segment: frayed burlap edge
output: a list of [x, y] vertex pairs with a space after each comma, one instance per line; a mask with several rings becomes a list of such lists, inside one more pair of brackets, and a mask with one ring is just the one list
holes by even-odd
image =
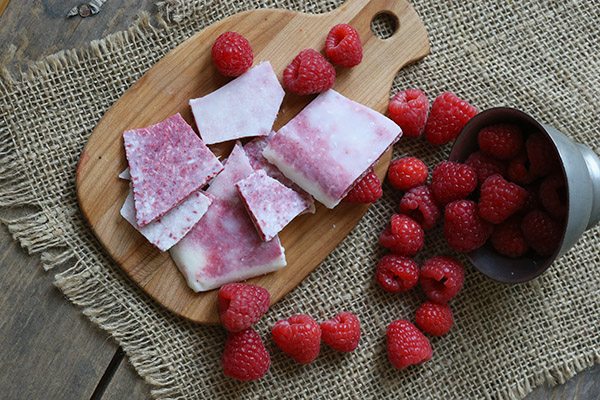
[[[137, 321], [124, 321], [120, 318], [123, 308], [97, 279], [93, 279], [93, 270], [101, 267], [97, 265], [82, 265], [84, 261], [76, 260], [71, 266], [55, 276], [55, 284], [71, 302], [82, 308], [83, 314], [113, 337], [124, 350], [138, 373], [152, 388], [151, 393], [154, 398], [169, 399], [178, 392], [176, 383], [170, 376], [171, 366], [162, 359], [144, 350], [149, 341], [135, 325]], [[77, 257], [68, 247], [59, 235], [50, 234], [45, 225], [50, 217], [44, 213], [37, 201], [35, 189], [27, 177], [17, 171], [23, 171], [22, 161], [17, 158], [15, 146], [10, 137], [6, 126], [0, 126], [0, 209], [27, 208], [26, 213], [14, 218], [0, 217], [0, 222], [6, 225], [12, 237], [31, 255], [39, 255], [42, 267], [47, 271], [59, 265], [64, 265]], [[25, 69], [17, 74], [11, 73], [6, 66], [15, 53], [16, 47], [12, 46], [0, 65], [0, 88], [35, 80], [60, 70], [73, 67], [87, 60], [102, 57], [104, 53], [124, 46], [128, 43], [149, 34], [159, 34], [166, 31], [186, 17], [191, 11], [185, 0], [167, 0], [156, 2], [159, 12], [154, 16], [141, 12], [138, 20], [128, 29], [91, 42], [83, 48], [64, 50], [34, 62], [30, 62]], [[500, 399], [522, 399], [537, 387], [546, 384], [553, 386], [564, 383], [578, 373], [600, 363], [600, 353], [592, 352], [556, 366], [543, 370], [516, 383], [499, 394]]]

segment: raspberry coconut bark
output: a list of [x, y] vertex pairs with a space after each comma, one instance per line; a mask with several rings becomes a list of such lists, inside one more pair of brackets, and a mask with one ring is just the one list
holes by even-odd
[[282, 184], [278, 181], [268, 176], [264, 170], [258, 170], [246, 178], [236, 183], [236, 187], [249, 214], [261, 238], [266, 241], [270, 240], [274, 237], [297, 216], [306, 210], [306, 205], [302, 196], [298, 193]]
[[235, 183], [249, 176], [254, 172], [241, 145], [237, 143], [225, 164], [224, 170], [213, 180], [207, 192], [215, 198], [207, 213], [192, 229], [185, 237], [170, 250], [171, 255], [190, 287], [196, 292], [214, 289], [226, 283], [247, 279], [283, 268], [286, 264], [284, 249], [281, 245], [278, 236], [267, 242], [262, 241], [258, 235], [235, 188]]
[[133, 195], [132, 191], [130, 191], [120, 211], [122, 216], [151, 243], [161, 251], [165, 251], [169, 249], [183, 238], [204, 215], [212, 202], [212, 199], [200, 191], [193, 192], [180, 204], [169, 211], [158, 219], [148, 224], [143, 227], [139, 227], [136, 220]]
[[268, 136], [257, 138], [245, 144], [244, 149], [249, 159], [250, 163], [255, 170], [264, 170], [268, 176], [278, 181], [287, 187], [295, 191], [302, 196], [305, 208], [302, 213], [315, 213], [316, 210], [314, 200], [310, 194], [303, 190], [297, 185], [289, 179], [276, 167], [265, 159], [262, 154], [268, 143], [275, 133], [272, 131]]
[[271, 130], [284, 96], [284, 92], [269, 62], [263, 62], [217, 90], [203, 97], [190, 100], [190, 105], [201, 136], [205, 143], [212, 144], [250, 136], [267, 136]]
[[142, 227], [159, 218], [181, 202], [193, 192], [203, 187], [208, 181], [222, 170], [223, 166], [178, 113], [161, 122], [146, 128], [130, 130], [123, 134], [132, 185], [137, 224]]
[[391, 145], [399, 139], [402, 133], [400, 128], [392, 121], [378, 112], [345, 97], [333, 90], [328, 90], [320, 95], [274, 135], [263, 152], [263, 156], [274, 165], [286, 176], [328, 208], [334, 208], [345, 196], [357, 180], [363, 176]]

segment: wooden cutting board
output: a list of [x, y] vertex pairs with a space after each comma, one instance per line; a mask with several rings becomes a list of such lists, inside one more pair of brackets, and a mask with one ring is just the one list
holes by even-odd
[[[424, 57], [430, 51], [426, 29], [413, 8], [405, 0], [350, 0], [334, 11], [319, 15], [310, 15], [284, 10], [255, 10], [237, 14], [218, 22], [195, 34], [160, 60], [107, 111], [93, 132], [81, 155], [77, 170], [76, 185], [80, 208], [90, 226], [108, 253], [133, 281], [155, 300], [176, 314], [200, 323], [217, 323], [216, 291], [197, 294], [189, 289], [168, 253], [161, 253], [150, 244], [121, 217], [119, 211], [128, 193], [128, 183], [116, 177], [127, 166], [122, 137], [124, 130], [150, 125], [178, 112], [195, 127], [188, 100], [208, 94], [226, 83], [227, 79], [219, 75], [211, 63], [210, 49], [216, 37], [226, 31], [237, 31], [248, 39], [254, 49], [255, 63], [269, 59], [280, 78], [284, 68], [301, 49], [308, 48], [322, 49], [329, 29], [337, 23], [349, 23], [359, 31], [364, 47], [364, 57], [361, 64], [351, 69], [339, 69], [334, 88], [346, 96], [381, 112], [385, 111], [393, 78], [401, 67]], [[318, 205], [316, 214], [299, 216], [279, 235], [286, 251], [288, 266], [280, 271], [249, 280], [268, 289], [274, 304], [312, 272], [352, 229], [368, 209], [365, 205], [341, 204], [332, 211]], [[274, 128], [278, 129], [300, 111], [314, 96], [296, 96], [287, 94]], [[398, 28], [392, 36], [384, 40], [371, 32], [371, 20], [383, 13], [392, 16]], [[376, 173], [382, 178], [392, 155], [389, 150], [376, 166]], [[222, 144], [210, 147], [218, 155], [226, 155], [232, 144]]]

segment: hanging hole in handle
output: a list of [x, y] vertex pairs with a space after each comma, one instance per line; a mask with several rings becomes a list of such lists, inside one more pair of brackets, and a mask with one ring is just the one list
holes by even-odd
[[374, 16], [371, 22], [371, 30], [375, 35], [381, 39], [387, 39], [394, 35], [394, 33], [398, 30], [399, 26], [399, 22], [397, 16], [387, 11], [384, 11], [379, 13]]

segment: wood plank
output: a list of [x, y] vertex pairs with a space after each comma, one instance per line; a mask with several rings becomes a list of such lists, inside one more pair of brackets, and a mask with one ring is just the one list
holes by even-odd
[[524, 400], [596, 400], [600, 399], [600, 365], [596, 365], [578, 374], [562, 385], [551, 387], [546, 385], [538, 388], [528, 395]]
[[[243, 34], [252, 45], [256, 60], [269, 60], [279, 76], [301, 48], [322, 48], [330, 26], [347, 21], [360, 33], [364, 51], [363, 62], [354, 68], [340, 70], [333, 88], [352, 99], [380, 111], [385, 111], [393, 78], [404, 65], [424, 57], [429, 51], [427, 32], [415, 11], [407, 1], [383, 0], [350, 0], [328, 14], [312, 15], [282, 10], [255, 10], [237, 14], [212, 25], [181, 44], [153, 67], [106, 113], [93, 132], [81, 156], [77, 173], [77, 189], [80, 207], [96, 235], [112, 257], [143, 290], [164, 306], [179, 315], [199, 323], [217, 323], [216, 292], [194, 293], [187, 285], [168, 254], [159, 252], [121, 217], [119, 211], [128, 191], [128, 184], [117, 178], [118, 173], [126, 167], [122, 137], [124, 130], [151, 125], [179, 112], [189, 123], [193, 121], [188, 103], [190, 98], [200, 97], [222, 86], [225, 80], [212, 65], [210, 50], [215, 37], [225, 31], [234, 30]], [[296, 286], [319, 265], [352, 229], [368, 209], [365, 205], [344, 203], [332, 210], [318, 205], [316, 215], [306, 214], [294, 220], [279, 236], [286, 251], [287, 267], [250, 281], [269, 290], [272, 302], [276, 302]], [[399, 22], [399, 29], [389, 38], [383, 41], [371, 32], [371, 20], [382, 12], [391, 13]], [[300, 111], [314, 96], [285, 96], [274, 130], [278, 129]], [[391, 151], [387, 151], [374, 169], [382, 179], [391, 157]], [[222, 153], [222, 146], [212, 146], [216, 154]]]
[[105, 390], [101, 398], [104, 400], [115, 400], [119, 399], [138, 400], [146, 399], [150, 398], [150, 390], [148, 385], [141, 379], [127, 359], [127, 357], [121, 358], [121, 360], [113, 376]]
[[11, 0], [0, 0], [0, 16], [2, 16], [8, 5], [10, 1]]
[[0, 377], [1, 399], [62, 399], [89, 398], [117, 349], [106, 333], [102, 332], [90, 323], [76, 307], [66, 301], [60, 291], [52, 285], [53, 274], [45, 272], [40, 266], [38, 257], [29, 257], [9, 236], [6, 227], [2, 224], [0, 231], [0, 327]]

